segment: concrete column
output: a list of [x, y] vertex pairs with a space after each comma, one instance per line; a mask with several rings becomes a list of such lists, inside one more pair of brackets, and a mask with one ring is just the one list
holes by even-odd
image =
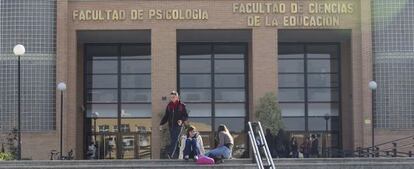
[[[151, 80], [152, 94], [152, 110], [153, 114], [152, 119], [152, 135], [151, 144], [152, 158], [156, 159], [160, 158], [161, 141], [159, 129], [160, 115], [164, 113], [165, 107], [168, 102], [169, 98], [169, 93], [173, 90], [177, 90], [177, 70], [176, 33], [176, 29], [165, 27], [159, 27], [151, 30], [151, 51], [152, 59], [151, 68], [152, 76]], [[163, 101], [162, 98], [165, 95], [167, 100]]]
[[352, 30], [351, 40], [351, 45], [352, 53], [351, 59], [352, 69], [351, 67], [352, 75], [352, 100], [353, 126], [352, 124], [353, 130], [353, 138], [354, 148], [363, 146], [364, 138], [364, 131], [362, 130], [364, 127], [364, 119], [362, 105], [363, 107], [362, 98], [362, 79], [361, 74], [362, 76], [361, 70], [362, 72], [361, 64], [362, 66], [361, 59], [361, 32], [356, 28]]
[[252, 55], [249, 59], [249, 86], [250, 84], [249, 91], [250, 95], [249, 105], [253, 105], [250, 108], [250, 120], [255, 120], [255, 107], [258, 103], [259, 99], [263, 96], [268, 92], [277, 92], [277, 30], [275, 29], [254, 28], [252, 34]]

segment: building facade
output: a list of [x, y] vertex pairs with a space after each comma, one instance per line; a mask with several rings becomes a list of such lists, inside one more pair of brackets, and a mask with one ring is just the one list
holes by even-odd
[[[196, 1], [181, 0], [173, 1], [103, 0], [0, 0], [0, 6], [0, 94], [0, 130], [5, 134], [17, 126], [17, 70], [22, 72], [22, 152], [24, 158], [39, 159], [48, 159], [50, 150], [58, 149], [62, 127], [64, 153], [73, 149], [77, 159], [85, 159], [88, 145], [94, 141], [97, 145], [97, 157], [103, 159], [162, 158], [165, 144], [164, 133], [159, 130], [159, 122], [167, 103], [170, 91], [177, 89], [189, 109], [190, 122], [196, 126], [202, 135], [207, 149], [214, 146], [214, 132], [219, 124], [227, 124], [235, 139], [234, 157], [249, 157], [246, 122], [255, 120], [255, 110], [260, 98], [270, 92], [276, 93], [282, 113], [284, 130], [291, 136], [296, 136], [300, 144], [307, 135], [319, 136], [321, 149], [354, 150], [358, 147], [371, 147], [372, 121], [375, 127], [375, 143], [379, 143], [412, 134], [414, 114], [412, 73], [414, 41], [412, 9], [414, 5], [412, 0], [387, 1], [383, 0], [294, 1], [290, 0], [270, 1], [236, 1], [232, 0]], [[17, 60], [12, 51], [14, 44], [23, 44], [27, 51], [23, 57], [21, 70], [16, 69]], [[55, 87], [58, 82], [65, 82], [68, 87], [63, 93], [64, 101], [60, 102], [60, 94]], [[367, 87], [370, 80], [377, 80], [378, 90], [372, 91]], [[58, 113], [63, 102], [63, 117]], [[63, 118], [63, 127], [59, 122]]]

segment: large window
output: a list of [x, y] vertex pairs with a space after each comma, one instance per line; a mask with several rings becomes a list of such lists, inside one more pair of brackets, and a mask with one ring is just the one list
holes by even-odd
[[279, 90], [278, 95], [280, 107], [281, 107], [283, 120], [286, 130], [293, 132], [305, 134], [302, 137], [313, 134], [318, 135], [330, 140], [327, 146], [332, 147], [339, 147], [340, 115], [340, 109], [339, 54], [339, 45], [330, 43], [326, 44], [315, 44], [281, 43], [279, 46], [278, 65], [279, 73], [278, 78]]
[[86, 111], [87, 125], [92, 129], [88, 132], [87, 143], [96, 140], [99, 152], [97, 158], [150, 158], [150, 142], [151, 118], [152, 114], [151, 107], [151, 68], [150, 45], [146, 44], [117, 44], [113, 45], [99, 44], [90, 44], [86, 46], [85, 74], [86, 100]]
[[235, 140], [235, 146], [233, 155], [240, 158], [247, 150], [245, 130], [245, 126], [247, 110], [247, 90], [246, 58], [247, 44], [243, 43], [230, 43], [232, 44], [222, 43], [218, 44], [206, 43], [197, 44], [191, 43], [178, 44], [179, 62], [179, 67], [178, 71], [179, 75], [179, 87], [181, 95], [181, 99], [186, 103], [189, 111], [190, 123], [194, 124], [201, 133], [203, 137], [205, 146], [208, 149], [214, 148], [214, 138], [217, 133], [215, 133], [219, 124], [226, 124], [232, 133]]

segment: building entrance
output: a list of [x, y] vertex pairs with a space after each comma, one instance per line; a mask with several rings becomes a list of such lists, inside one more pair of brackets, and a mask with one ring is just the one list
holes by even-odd
[[300, 146], [305, 139], [310, 137], [310, 140], [317, 140], [317, 156], [326, 155], [331, 154], [332, 151], [337, 150], [341, 148], [341, 123], [340, 80], [340, 57], [339, 55], [340, 51], [339, 44], [335, 43], [279, 43], [278, 68], [279, 95], [278, 96], [281, 109], [285, 129], [291, 133], [291, 137], [296, 137]]
[[[100, 159], [126, 159], [147, 158], [151, 158], [151, 119], [152, 115], [151, 104], [151, 67], [150, 44], [85, 44], [85, 100], [86, 116], [85, 125], [86, 131], [85, 144], [89, 146], [92, 142], [96, 144], [95, 158]], [[85, 158], [90, 158], [91, 151], [85, 150]]]

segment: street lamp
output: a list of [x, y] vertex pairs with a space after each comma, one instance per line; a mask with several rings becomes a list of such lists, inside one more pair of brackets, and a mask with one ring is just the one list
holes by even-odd
[[371, 116], [371, 128], [372, 126], [371, 134], [372, 140], [371, 138], [372, 144], [371, 142], [372, 148], [372, 152], [373, 152], [372, 156], [374, 157], [375, 156], [374, 153], [374, 143], [375, 145], [374, 138], [374, 92], [377, 88], [377, 83], [374, 81], [370, 81], [369, 83], [369, 87], [372, 92], [372, 99]]
[[25, 53], [25, 48], [23, 45], [19, 44], [18, 43], [15, 47], [14, 45], [13, 51], [14, 55], [18, 57], [18, 94], [18, 115], [17, 113], [18, 119], [18, 130], [18, 152], [17, 156], [18, 160], [21, 160], [21, 101], [20, 94], [21, 96], [20, 90], [21, 86], [20, 77], [20, 57], [24, 55]]
[[62, 153], [63, 137], [63, 91], [67, 90], [66, 89], [66, 84], [64, 82], [60, 82], [57, 86], [57, 88], [61, 93], [60, 110], [60, 156], [62, 160], [63, 151]]

